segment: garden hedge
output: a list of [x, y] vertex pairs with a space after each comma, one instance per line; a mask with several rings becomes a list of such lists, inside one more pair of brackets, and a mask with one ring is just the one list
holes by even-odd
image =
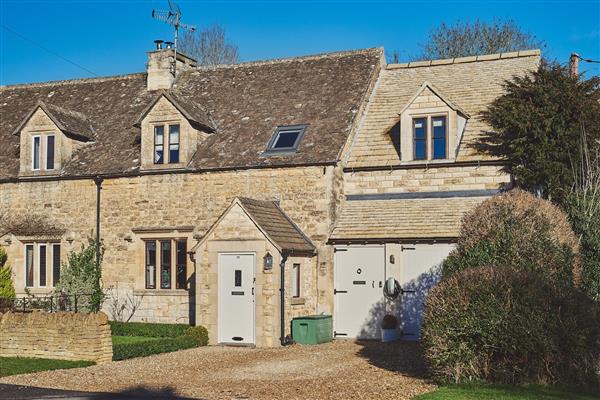
[[170, 324], [154, 323], [132, 322], [125, 322], [111, 321], [110, 323], [113, 336], [130, 336], [153, 337], [166, 337], [175, 338], [186, 334], [186, 331], [191, 327], [187, 324]]
[[509, 266], [499, 267], [481, 267], [464, 270], [445, 278], [428, 294], [422, 331], [422, 344], [426, 360], [434, 378], [441, 382], [461, 383], [479, 381], [498, 383], [530, 383], [591, 384], [598, 381], [595, 371], [600, 362], [600, 311], [598, 306], [577, 290], [566, 293], [542, 278], [535, 272], [515, 269]]
[[177, 337], [164, 337], [159, 340], [151, 340], [139, 342], [113, 345], [113, 360], [117, 361], [137, 357], [141, 357], [146, 356], [196, 347], [199, 345], [197, 338], [190, 336], [184, 335]]
[[502, 267], [508, 265], [514, 269], [535, 272], [541, 277], [549, 282], [563, 286], [572, 286], [580, 281], [579, 248], [579, 240], [571, 228], [567, 215], [555, 205], [521, 190], [514, 190], [486, 200], [466, 215], [463, 219], [457, 247], [444, 262], [443, 267], [444, 276], [449, 276], [459, 271], [475, 267], [486, 266]]

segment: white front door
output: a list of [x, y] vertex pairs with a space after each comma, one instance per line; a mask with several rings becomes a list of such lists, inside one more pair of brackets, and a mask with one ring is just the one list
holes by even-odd
[[385, 312], [385, 305], [382, 288], [385, 278], [385, 250], [383, 245], [362, 245], [358, 246], [335, 246], [334, 273], [334, 329], [336, 337], [341, 338], [345, 337], [367, 339], [374, 339], [380, 337], [380, 322]]
[[237, 254], [219, 253], [218, 278], [219, 296], [218, 301], [219, 305], [218, 320], [218, 343], [255, 344], [255, 312], [254, 295], [255, 277], [254, 254]]
[[420, 331], [426, 296], [429, 292], [438, 282], [441, 276], [441, 269], [443, 261], [455, 246], [454, 244], [403, 244], [401, 248], [400, 276], [399, 283], [404, 291], [400, 301], [400, 325], [402, 329], [402, 340], [420, 340]]

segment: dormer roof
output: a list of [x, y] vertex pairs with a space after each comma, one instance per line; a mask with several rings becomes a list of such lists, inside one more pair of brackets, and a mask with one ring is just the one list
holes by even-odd
[[134, 126], [140, 126], [142, 121], [162, 97], [166, 98], [193, 126], [210, 133], [216, 132], [216, 126], [209, 112], [192, 100], [174, 91], [160, 90], [156, 96], [149, 102], [148, 106], [144, 109], [135, 122]]
[[428, 89], [432, 92], [438, 97], [452, 109], [467, 119], [470, 118], [469, 114], [464, 110], [455, 102], [451, 100], [448, 96], [443, 95], [441, 91], [428, 81], [425, 81], [417, 91], [410, 99], [402, 109], [401, 108], [400, 114], [404, 113], [410, 106], [414, 102], [416, 98], [420, 96], [425, 89]]
[[61, 107], [43, 102], [39, 100], [36, 104], [16, 128], [13, 132], [13, 135], [19, 135], [29, 120], [38, 109], [41, 109], [65, 135], [84, 141], [93, 140], [94, 136], [94, 130], [92, 124], [84, 114]]

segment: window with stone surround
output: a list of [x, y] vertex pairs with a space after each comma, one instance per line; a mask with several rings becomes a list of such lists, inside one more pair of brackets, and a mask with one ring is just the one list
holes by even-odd
[[427, 115], [412, 118], [413, 144], [413, 160], [441, 160], [448, 158], [448, 138], [447, 119], [446, 115]]
[[25, 286], [29, 288], [55, 287], [60, 279], [60, 270], [61, 252], [59, 243], [45, 242], [34, 242], [25, 244], [25, 266], [24, 270], [25, 278]]
[[[157, 289], [157, 280], [159, 283], [158, 288], [161, 289], [179, 289], [187, 289], [187, 239], [183, 238], [169, 238], [165, 239], [145, 239], [145, 289]], [[173, 285], [173, 277], [176, 279]]]
[[56, 155], [55, 142], [55, 134], [51, 133], [39, 133], [31, 136], [31, 169], [34, 171], [44, 171], [42, 170], [50, 171], [55, 169], [55, 159]]
[[[180, 124], [168, 124], [164, 125], [154, 125], [154, 164], [176, 164], [180, 162]], [[165, 129], [168, 129], [168, 135], [165, 134]]]

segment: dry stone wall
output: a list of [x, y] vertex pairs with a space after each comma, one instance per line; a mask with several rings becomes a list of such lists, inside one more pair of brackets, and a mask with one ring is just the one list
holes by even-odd
[[102, 313], [93, 314], [71, 313], [50, 313], [38, 311], [27, 313], [16, 313], [12, 312], [0, 313], [0, 356], [7, 357], [31, 357], [70, 360], [87, 360], [99, 363], [111, 362], [112, 358], [112, 352], [111, 331], [106, 314]]

